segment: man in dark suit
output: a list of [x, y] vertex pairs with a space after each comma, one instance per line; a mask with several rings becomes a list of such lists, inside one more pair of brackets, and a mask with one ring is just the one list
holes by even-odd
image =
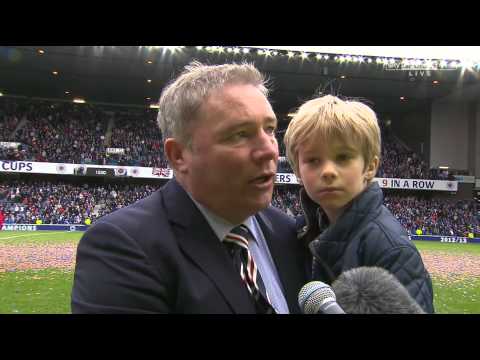
[[298, 313], [297, 294], [306, 280], [303, 248], [297, 240], [294, 220], [270, 206], [278, 158], [278, 146], [275, 136], [277, 120], [269, 102], [263, 76], [251, 64], [207, 66], [194, 62], [161, 93], [158, 121], [163, 136], [165, 152], [175, 177], [159, 190], [148, 197], [102, 218], [85, 233], [78, 246], [72, 298], [72, 313]]

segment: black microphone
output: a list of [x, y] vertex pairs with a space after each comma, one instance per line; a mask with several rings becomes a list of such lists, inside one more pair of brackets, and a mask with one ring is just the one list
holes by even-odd
[[338, 300], [338, 304], [349, 314], [424, 314], [425, 312], [411, 296], [405, 287], [400, 283], [396, 277], [383, 268], [375, 267], [359, 267], [347, 271], [341, 274], [332, 284], [332, 288], [336, 295]]
[[338, 304], [337, 305], [335, 293], [330, 286], [320, 281], [312, 281], [303, 286], [298, 295], [298, 301], [300, 308], [304, 314], [346, 314]]

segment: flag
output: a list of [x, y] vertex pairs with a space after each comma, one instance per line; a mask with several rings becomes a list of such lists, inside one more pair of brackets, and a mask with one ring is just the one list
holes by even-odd
[[170, 177], [170, 173], [171, 169], [165, 168], [153, 168], [152, 171], [152, 175], [154, 175], [160, 177], [164, 177], [168, 178]]

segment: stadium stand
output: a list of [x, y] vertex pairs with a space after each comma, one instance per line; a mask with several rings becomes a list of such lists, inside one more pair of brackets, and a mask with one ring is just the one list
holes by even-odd
[[[156, 124], [156, 112], [151, 110], [119, 112], [106, 111], [99, 106], [85, 104], [57, 103], [42, 101], [22, 101], [17, 103], [11, 99], [1, 99], [0, 100], [0, 141], [22, 143], [19, 149], [2, 149], [0, 155], [5, 160], [24, 160], [44, 162], [54, 162], [121, 165], [155, 167], [168, 167], [161, 143], [161, 137]], [[388, 132], [383, 131], [382, 162], [377, 177], [423, 179], [443, 179], [446, 177], [434, 170], [430, 170], [425, 162], [416, 154], [403, 146]], [[286, 125], [282, 123], [277, 135], [281, 156], [285, 156], [285, 148], [283, 141]], [[106, 154], [106, 147], [124, 149], [124, 154]], [[292, 172], [288, 162], [280, 163], [279, 172]], [[110, 121], [113, 127], [110, 133], [106, 130]]]
[[122, 148], [126, 150], [124, 155], [119, 154], [107, 155], [107, 159], [106, 164], [119, 165], [153, 167], [168, 167], [168, 163], [164, 155], [161, 136], [156, 123], [156, 113], [152, 111], [147, 111], [139, 114], [132, 113], [120, 114], [116, 114], [115, 119], [115, 126], [112, 131], [110, 147], [115, 148]]
[[[84, 224], [87, 217], [93, 222], [104, 215], [142, 199], [158, 189], [162, 185], [117, 183], [103, 184], [75, 184], [64, 181], [14, 180], [4, 180], [0, 181], [0, 206], [3, 210], [6, 224], [17, 224], [34, 223], [40, 218], [44, 224]], [[432, 199], [408, 196], [391, 195], [386, 191], [385, 198], [385, 205], [411, 234], [415, 234], [419, 228], [424, 235], [440, 235], [465, 236], [472, 231], [476, 236], [480, 236], [480, 206], [475, 200], [464, 200], [460, 201]], [[298, 194], [300, 187], [291, 185], [275, 186], [272, 205], [282, 210], [291, 216], [297, 216], [302, 212]]]
[[142, 199], [156, 190], [159, 186], [124, 184], [126, 185], [112, 184], [99, 185], [85, 184], [81, 185], [69, 183], [64, 181], [41, 181], [29, 179], [31, 180], [3, 180], [0, 184], [0, 203], [5, 215], [5, 223], [33, 224], [40, 218], [44, 224], [84, 224], [86, 219], [90, 218], [92, 222], [104, 215]]
[[[2, 97], [0, 101], [0, 142], [20, 144], [0, 147], [1, 160], [132, 166], [167, 168], [168, 164], [163, 153], [162, 140], [156, 124], [156, 111], [149, 109], [106, 110], [101, 106], [96, 105], [8, 98]], [[99, 184], [86, 183], [81, 185], [63, 180], [35, 180], [31, 177], [10, 179], [5, 174], [0, 183], [0, 206], [4, 211], [6, 224], [34, 223], [40, 219], [45, 224], [83, 224], [87, 218], [93, 222], [104, 215], [130, 204], [150, 194], [161, 186], [161, 180], [156, 185], [103, 183]], [[464, 236], [471, 231], [480, 237], [479, 220], [480, 205], [474, 200], [451, 200], [399, 195], [385, 191], [385, 204], [409, 232], [414, 234], [420, 229], [422, 234]], [[383, 140], [382, 161], [377, 177], [421, 179], [451, 179], [451, 175], [429, 169], [426, 163], [416, 154], [408, 149], [382, 125]], [[272, 204], [292, 216], [296, 216], [302, 212], [298, 196], [299, 187], [294, 185], [275, 186]], [[281, 156], [285, 155], [283, 137], [287, 122], [281, 121], [277, 136]], [[289, 163], [281, 159], [278, 169], [278, 173], [292, 173]], [[105, 152], [107, 148], [123, 149], [121, 153], [111, 154]]]
[[[407, 230], [410, 234], [416, 234], [417, 230], [421, 230], [423, 235], [437, 235], [466, 236], [471, 232], [478, 236], [480, 235], [480, 206], [478, 202], [474, 200], [457, 200], [428, 198], [417, 196], [411, 196], [391, 195], [388, 190], [384, 190], [384, 204]], [[281, 209], [289, 215], [294, 216], [301, 214], [301, 207], [298, 194], [300, 188], [292, 186], [277, 186], [274, 191], [272, 205]]]

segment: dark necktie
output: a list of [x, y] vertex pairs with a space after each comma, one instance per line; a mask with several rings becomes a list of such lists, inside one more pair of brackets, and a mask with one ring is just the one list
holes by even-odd
[[242, 280], [246, 286], [255, 303], [257, 313], [266, 314], [271, 314], [275, 313], [270, 301], [260, 274], [248, 248], [249, 241], [255, 241], [248, 228], [244, 225], [240, 225], [235, 228], [225, 237], [224, 241], [232, 257], [235, 267], [239, 272]]

